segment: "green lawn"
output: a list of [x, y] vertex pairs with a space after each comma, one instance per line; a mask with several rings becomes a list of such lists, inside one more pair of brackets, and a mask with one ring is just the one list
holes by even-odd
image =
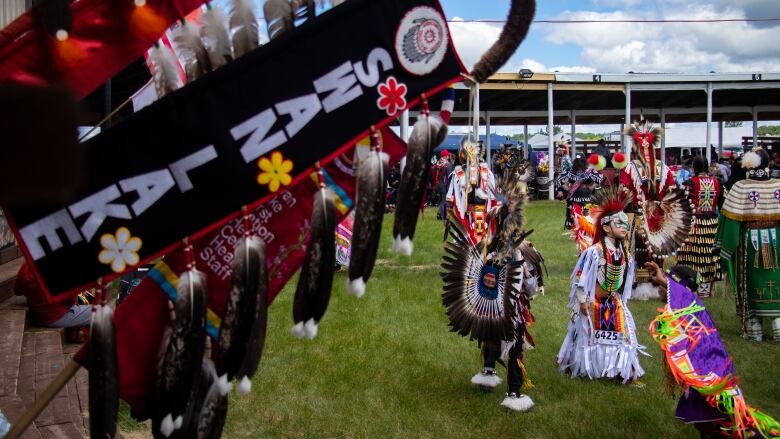
[[[547, 259], [546, 295], [534, 300], [532, 307], [538, 322], [532, 329], [538, 347], [526, 355], [529, 374], [536, 387], [529, 392], [537, 406], [528, 414], [509, 413], [499, 406], [505, 389], [486, 395], [470, 384], [470, 377], [482, 367], [475, 343], [448, 331], [447, 320], [440, 302], [441, 281], [438, 275], [443, 227], [429, 208], [417, 228], [414, 254], [410, 259], [390, 252], [391, 215], [385, 219], [378, 263], [365, 296], [360, 300], [346, 293], [344, 273], [336, 275], [331, 303], [315, 341], [300, 341], [290, 336], [292, 295], [295, 282], [291, 282], [270, 309], [268, 337], [262, 364], [254, 382], [254, 392], [246, 397], [231, 396], [225, 437], [478, 437], [572, 437], [665, 437], [698, 437], [693, 429], [674, 419], [675, 401], [664, 395], [660, 350], [650, 338], [647, 328], [660, 302], [631, 302], [640, 337], [653, 357], [641, 359], [646, 372], [644, 389], [597, 381], [573, 380], [559, 374], [554, 360], [566, 329], [569, 276], [576, 259], [574, 243], [562, 233], [564, 207], [560, 202], [539, 201], [526, 207], [527, 226], [536, 230], [531, 238]], [[748, 402], [780, 418], [780, 345], [742, 341], [731, 295], [719, 287], [716, 297], [706, 302], [735, 361]]]

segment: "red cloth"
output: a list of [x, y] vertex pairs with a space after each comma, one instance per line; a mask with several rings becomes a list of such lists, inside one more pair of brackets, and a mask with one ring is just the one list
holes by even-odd
[[70, 308], [74, 303], [72, 296], [55, 296], [51, 297], [41, 289], [32, 271], [25, 262], [20, 268], [14, 286], [14, 291], [16, 295], [27, 297], [27, 304], [32, 312], [36, 323], [43, 326], [49, 325], [60, 319]]
[[[0, 83], [20, 83], [32, 85], [63, 84], [71, 88], [79, 98], [84, 97], [143, 54], [161, 34], [139, 33], [130, 26], [130, 15], [135, 7], [133, 2], [119, 2], [100, 0], [81, 0], [72, 4], [73, 24], [68, 39], [85, 58], [66, 66], [55, 61], [54, 39], [39, 26], [33, 12], [29, 11], [0, 32]], [[202, 4], [205, 0], [147, 0], [147, 8], [152, 8], [164, 22], [166, 27]]]
[[692, 189], [689, 193], [690, 199], [695, 208], [695, 213], [700, 214], [711, 213], [715, 213], [719, 203], [719, 199], [721, 195], [721, 189], [717, 178], [708, 176], [702, 177], [698, 176], [694, 176], [690, 182]]
[[[162, 335], [169, 323], [168, 298], [151, 275], [146, 277], [116, 309], [114, 316], [120, 383], [120, 395], [133, 409], [134, 413], [140, 417], [148, 416], [153, 403], [154, 385]], [[306, 255], [306, 242], [313, 203], [313, 195], [320, 187], [313, 179], [308, 178], [300, 181], [251, 212], [254, 221], [260, 221], [259, 235], [266, 242], [266, 259], [269, 275], [269, 305], [301, 265]], [[235, 243], [243, 234], [243, 223], [241, 219], [236, 219], [216, 229], [202, 238], [192, 241], [197, 268], [206, 273], [209, 294], [208, 307], [221, 318], [224, 312], [224, 305], [230, 286], [230, 261]], [[327, 174], [326, 183], [332, 187], [334, 182], [352, 207], [355, 201], [355, 175], [349, 165], [354, 149], [349, 149], [343, 158], [337, 158], [324, 168]], [[391, 168], [405, 153], [405, 144], [386, 126], [381, 131], [383, 142], [383, 151], [389, 154]], [[180, 249], [167, 254], [164, 261], [177, 276], [186, 270], [184, 252]], [[86, 364], [86, 348], [82, 347], [75, 359], [82, 364]], [[343, 208], [338, 212], [338, 221], [342, 220], [348, 211]]]

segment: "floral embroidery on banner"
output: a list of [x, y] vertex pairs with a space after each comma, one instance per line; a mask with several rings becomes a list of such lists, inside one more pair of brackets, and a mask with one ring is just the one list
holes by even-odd
[[141, 239], [137, 237], [133, 237], [130, 232], [126, 227], [120, 227], [113, 235], [109, 233], [103, 234], [100, 238], [100, 242], [103, 248], [98, 255], [98, 260], [104, 264], [109, 264], [115, 273], [120, 273], [124, 271], [127, 266], [136, 266], [140, 261], [138, 253], [142, 245]]
[[259, 185], [268, 185], [269, 192], [277, 192], [281, 185], [288, 186], [292, 181], [290, 173], [293, 168], [293, 161], [284, 159], [283, 155], [278, 151], [274, 151], [271, 155], [270, 160], [264, 156], [258, 160], [258, 166], [261, 171], [256, 178]]
[[376, 87], [380, 97], [377, 100], [377, 105], [381, 110], [385, 110], [389, 116], [394, 116], [399, 112], [405, 109], [407, 102], [405, 97], [407, 92], [407, 88], [405, 84], [398, 82], [395, 77], [390, 76], [385, 83], [381, 83]]

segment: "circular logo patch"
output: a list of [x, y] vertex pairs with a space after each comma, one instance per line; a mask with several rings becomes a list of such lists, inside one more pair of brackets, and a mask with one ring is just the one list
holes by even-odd
[[396, 33], [395, 44], [396, 54], [403, 68], [410, 73], [419, 76], [428, 74], [434, 70], [441, 64], [448, 47], [448, 36], [447, 29], [444, 19], [436, 9], [425, 6], [420, 6], [412, 9], [403, 17]]

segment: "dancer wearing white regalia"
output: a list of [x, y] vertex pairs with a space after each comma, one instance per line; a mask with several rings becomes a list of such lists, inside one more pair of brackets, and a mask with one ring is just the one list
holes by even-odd
[[618, 191], [603, 189], [594, 193], [594, 202], [599, 205], [591, 211], [597, 226], [594, 244], [582, 253], [574, 269], [569, 303], [572, 313], [567, 333], [557, 357], [560, 371], [573, 377], [612, 378], [641, 385], [637, 380], [645, 373], [639, 362], [639, 353], [647, 355], [637, 339], [635, 323], [627, 304], [631, 296], [635, 269], [633, 256], [628, 252], [626, 239], [629, 229], [628, 217], [623, 211], [630, 200], [629, 194], [623, 189]]

